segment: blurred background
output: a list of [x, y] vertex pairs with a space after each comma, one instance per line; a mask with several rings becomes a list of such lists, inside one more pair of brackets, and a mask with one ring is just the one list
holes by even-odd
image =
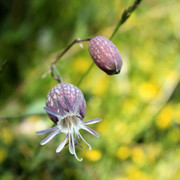
[[[130, 6], [135, 1], [131, 0], [117, 0], [109, 1], [91, 0], [87, 1], [59, 0], [48, 1], [40, 0], [0, 0], [0, 125], [1, 129], [0, 138], [0, 180], [25, 179], [92, 180], [180, 180], [180, 49], [180, 0], [144, 0], [138, 8], [116, 34], [112, 40], [119, 50], [124, 63], [120, 75], [108, 76], [95, 65], [79, 86], [85, 96], [87, 107], [85, 120], [97, 117], [102, 118], [102, 122], [90, 126], [100, 134], [99, 139], [81, 130], [82, 135], [92, 146], [93, 150], [89, 151], [87, 146], [83, 144], [84, 149], [76, 148], [78, 156], [83, 157], [83, 161], [79, 162], [70, 154], [67, 145], [58, 155], [55, 151], [62, 137], [57, 137], [44, 146], [40, 146], [40, 142], [45, 136], [39, 136], [34, 133], [54, 125], [43, 110], [48, 92], [57, 83], [49, 74], [42, 79], [55, 57], [76, 38], [84, 39], [99, 35], [109, 38], [116, 26], [124, 9]], [[88, 49], [88, 42], [83, 42], [83, 49], [77, 44], [70, 49], [56, 65], [61, 75], [63, 81], [77, 85], [80, 79], [90, 66], [92, 62]]]

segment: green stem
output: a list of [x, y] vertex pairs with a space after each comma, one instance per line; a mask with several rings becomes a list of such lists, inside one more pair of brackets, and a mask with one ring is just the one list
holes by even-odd
[[[139, 5], [142, 0], [135, 0], [132, 6], [131, 6], [127, 9], [125, 9], [121, 16], [121, 18], [118, 23], [110, 38], [108, 39], [112, 40], [112, 39], [115, 35], [119, 29], [121, 25], [125, 23], [132, 13]], [[86, 77], [91, 70], [94, 64], [93, 62], [88, 69], [81, 78], [78, 83], [78, 86], [80, 86], [80, 85], [85, 77]]]
[[134, 10], [138, 7], [142, 0], [135, 0], [132, 6], [131, 6], [127, 9], [124, 10], [121, 16], [121, 18], [118, 23], [110, 38], [108, 39], [112, 40], [112, 39], [119, 29], [121, 25], [123, 25], [131, 15]]
[[94, 65], [93, 61], [92, 63], [88, 69], [81, 78], [78, 83], [77, 86], [79, 86], [83, 80], [88, 74], [90, 72]]

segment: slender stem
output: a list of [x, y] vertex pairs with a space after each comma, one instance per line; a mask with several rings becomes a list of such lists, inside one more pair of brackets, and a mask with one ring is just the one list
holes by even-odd
[[[55, 79], [60, 83], [62, 83], [62, 80], [58, 70], [57, 69], [55, 65], [56, 64], [52, 65], [51, 75], [54, 76], [54, 80]], [[53, 70], [56, 72], [57, 76], [54, 75]]]
[[30, 116], [44, 116], [48, 114], [46, 113], [32, 113], [28, 114], [17, 115], [11, 116], [6, 116], [2, 117], [4, 116], [0, 117], [0, 120], [4, 120], [13, 119], [23, 119]]
[[[54, 66], [60, 59], [74, 44], [86, 41], [90, 41], [91, 39], [89, 38], [87, 39], [76, 39], [61, 52], [58, 54], [57, 55], [53, 62], [51, 63], [50, 67], [47, 72], [43, 75], [43, 79], [48, 73], [51, 73], [52, 77], [60, 83], [61, 83], [61, 80], [59, 74], [56, 70], [55, 66]], [[109, 39], [111, 40], [117, 32], [121, 25], [125, 23], [132, 13], [139, 5], [142, 0], [135, 0], [132, 6], [131, 6], [122, 13], [121, 18], [118, 23], [110, 38]], [[44, 114], [30, 114], [26, 115], [14, 116], [4, 117], [0, 117], [0, 119], [8, 119], [19, 118], [23, 118], [28, 116], [39, 115], [46, 115]], [[92, 61], [92, 63], [88, 69], [85, 73], [81, 78], [78, 83], [78, 86], [80, 86], [80, 85], [84, 79], [89, 73], [93, 67], [94, 63]], [[5, 61], [2, 66], [0, 70], [1, 73], [4, 67], [7, 63], [6, 61]], [[54, 75], [54, 71], [56, 72], [57, 76]]]
[[[78, 43], [85, 41], [89, 41], [91, 40], [90, 38], [86, 39], [82, 39], [82, 40], [78, 38], [76, 39], [63, 50], [65, 51], [63, 51], [58, 54], [57, 55], [53, 62], [51, 64], [49, 69], [46, 74], [42, 77], [45, 77], [50, 71], [52, 78], [53, 76], [53, 80], [54, 79], [60, 83], [61, 83], [61, 79], [59, 75], [55, 69], [54, 66], [65, 53], [75, 44]], [[127, 9], [125, 9], [121, 16], [121, 18], [118, 23], [110, 38], [110, 40], [112, 39], [117, 32], [121, 25], [125, 23], [132, 13], [139, 5], [142, 0], [135, 0], [132, 6], [131, 6]], [[78, 83], [78, 85], [80, 85], [85, 77], [86, 77], [88, 73], [89, 73], [93, 66], [93, 62], [83, 76], [82, 76]], [[55, 71], [58, 76], [55, 75], [54, 72]]]
[[8, 60], [5, 60], [2, 64], [2, 66], [0, 68], [0, 73], [2, 73], [5, 68], [6, 64], [7, 66]]
[[82, 39], [82, 40], [78, 38], [74, 40], [71, 44], [67, 46], [68, 47], [63, 50], [65, 51], [63, 51], [58, 54], [57, 55], [54, 61], [51, 63], [50, 68], [50, 72], [53, 78], [59, 82], [61, 83], [61, 79], [60, 81], [59, 77], [55, 76], [54, 71], [54, 66], [66, 52], [71, 48], [74, 44], [86, 41], [90, 41], [90, 38], [86, 39]]
[[112, 40], [112, 39], [117, 32], [121, 25], [124, 24], [131, 15], [134, 10], [138, 7], [142, 0], [135, 0], [132, 6], [131, 6], [127, 9], [124, 10], [121, 16], [121, 18], [118, 23], [111, 36], [109, 39]]
[[[112, 39], [119, 29], [121, 25], [125, 23], [132, 13], [139, 5], [142, 0], [135, 0], [132, 6], [131, 6], [127, 9], [124, 10], [118, 23], [111, 36], [109, 39], [112, 40]], [[88, 72], [85, 72], [81, 78], [78, 83], [78, 87], [82, 82], [83, 80], [88, 74], [91, 70], [94, 64], [93, 62], [89, 67], [87, 71]]]
[[93, 67], [94, 65], [93, 61], [92, 63], [88, 69], [83, 75], [79, 81], [77, 85], [78, 87], [80, 85], [83, 80], [87, 75], [88, 73], [89, 75], [89, 73]]

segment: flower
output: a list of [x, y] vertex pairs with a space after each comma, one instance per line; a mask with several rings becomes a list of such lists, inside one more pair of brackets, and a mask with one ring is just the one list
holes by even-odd
[[119, 52], [117, 48], [111, 41], [106, 38], [102, 36], [96, 36], [90, 40], [89, 47], [89, 51], [92, 58], [97, 66], [102, 70], [109, 75], [119, 74], [121, 70], [123, 63]]
[[75, 145], [80, 145], [78, 146], [82, 147], [80, 144], [80, 139], [81, 139], [89, 146], [89, 150], [91, 150], [91, 145], [87, 143], [78, 130], [83, 129], [94, 135], [98, 137], [99, 135], [97, 132], [90, 128], [85, 125], [88, 125], [93, 124], [98, 122], [102, 120], [98, 118], [95, 118], [87, 121], [83, 121], [85, 115], [86, 107], [86, 103], [83, 95], [81, 91], [75, 86], [71, 84], [66, 83], [62, 83], [53, 87], [48, 94], [46, 102], [46, 107], [44, 107], [44, 109], [48, 114], [50, 118], [56, 125], [55, 127], [48, 129], [36, 132], [39, 136], [40, 135], [51, 132], [53, 132], [40, 142], [41, 145], [45, 145], [47, 143], [52, 139], [58, 134], [60, 133], [64, 133], [65, 137], [57, 148], [56, 151], [58, 153], [62, 150], [69, 140], [69, 152], [75, 156], [77, 160], [82, 161], [82, 158], [80, 159], [77, 157], [75, 149]]

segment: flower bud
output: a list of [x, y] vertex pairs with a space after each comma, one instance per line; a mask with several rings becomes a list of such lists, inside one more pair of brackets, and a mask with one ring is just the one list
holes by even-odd
[[90, 40], [89, 47], [89, 51], [93, 60], [98, 67], [109, 75], [118, 74], [120, 73], [122, 66], [123, 63], [119, 52], [117, 48], [111, 41], [106, 38], [102, 36], [96, 36]]

